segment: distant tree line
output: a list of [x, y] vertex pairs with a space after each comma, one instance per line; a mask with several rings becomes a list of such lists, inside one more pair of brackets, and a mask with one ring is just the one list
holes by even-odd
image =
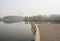
[[26, 21], [33, 21], [46, 22], [60, 22], [60, 15], [52, 15], [48, 16], [36, 15], [38, 16], [34, 16], [26, 17], [28, 16], [23, 17], [19, 16], [6, 16], [2, 18], [0, 16], [0, 21], [7, 22], [18, 22], [23, 20]]
[[23, 19], [26, 21], [38, 21], [45, 22], [43, 21], [47, 22], [49, 21], [50, 22], [60, 22], [60, 15], [54, 15], [46, 16], [38, 15], [38, 16], [26, 17]]
[[1, 20], [6, 23], [8, 23], [19, 22], [23, 20], [23, 17], [19, 16], [5, 16], [5, 18], [4, 16], [2, 20], [0, 17], [0, 21]]

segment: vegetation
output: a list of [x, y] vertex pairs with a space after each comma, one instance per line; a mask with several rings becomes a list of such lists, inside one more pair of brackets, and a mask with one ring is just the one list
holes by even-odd
[[25, 16], [24, 21], [32, 21], [37, 22], [37, 21], [41, 23], [42, 22], [49, 22], [56, 23], [60, 23], [60, 15], [54, 15], [46, 16], [38, 15], [38, 16], [26, 17]]
[[5, 23], [9, 23], [18, 22], [23, 20], [23, 17], [17, 16], [5, 16], [3, 19], [3, 20]]
[[[47, 16], [38, 15], [38, 16], [25, 17], [17, 16], [6, 16], [2, 18], [0, 18], [0, 21], [7, 22], [5, 23], [14, 22], [18, 22], [23, 20], [26, 21], [33, 21], [39, 23], [46, 22], [51, 22], [56, 23], [60, 23], [60, 15], [50, 15], [49, 17]], [[37, 21], [38, 21], [39, 22], [37, 22]]]

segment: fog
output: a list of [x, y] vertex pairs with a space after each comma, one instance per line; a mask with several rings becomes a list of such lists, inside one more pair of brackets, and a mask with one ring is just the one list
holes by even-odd
[[13, 15], [20, 15], [21, 17], [21, 13], [22, 11], [22, 16], [27, 16], [40, 15], [40, 14], [43, 15], [58, 14], [60, 14], [60, 0], [0, 0], [0, 16], [4, 16]]

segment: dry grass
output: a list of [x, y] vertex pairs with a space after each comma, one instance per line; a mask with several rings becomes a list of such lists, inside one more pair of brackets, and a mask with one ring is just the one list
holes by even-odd
[[38, 28], [39, 28], [40, 36], [41, 41], [60, 41], [60, 24], [37, 24]]

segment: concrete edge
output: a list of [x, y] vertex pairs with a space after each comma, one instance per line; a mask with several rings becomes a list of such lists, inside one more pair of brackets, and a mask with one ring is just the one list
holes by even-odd
[[36, 29], [36, 33], [34, 37], [35, 39], [35, 41], [40, 41], [40, 33], [37, 25], [33, 22], [31, 22], [35, 24], [37, 31]]

